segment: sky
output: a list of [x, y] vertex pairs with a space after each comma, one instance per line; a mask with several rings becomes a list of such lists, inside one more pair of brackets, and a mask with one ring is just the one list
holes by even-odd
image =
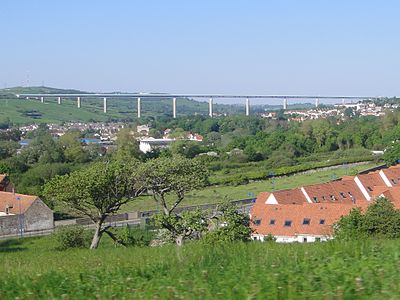
[[315, 0], [259, 0], [202, 0], [195, 1], [173, 0], [112, 1], [92, 0], [35, 0], [1, 0], [0, 5], [0, 88], [25, 85], [70, 88], [96, 92], [153, 92], [186, 93], [354, 95], [383, 96], [400, 96], [400, 20], [398, 16], [400, 1], [338, 0], [333, 1]]

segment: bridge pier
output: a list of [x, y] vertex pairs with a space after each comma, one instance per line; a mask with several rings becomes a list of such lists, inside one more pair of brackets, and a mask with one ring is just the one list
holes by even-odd
[[176, 98], [173, 98], [173, 118], [176, 118]]
[[81, 108], [81, 98], [79, 97], [77, 97], [77, 107], [80, 108]]
[[286, 110], [287, 110], [288, 103], [287, 102], [287, 98], [284, 98], [283, 103], [283, 109]]
[[138, 119], [141, 118], [141, 99], [139, 96], [137, 99], [137, 115]]
[[58, 104], [61, 104], [61, 97], [58, 97]]
[[246, 116], [249, 116], [250, 112], [250, 105], [249, 98], [246, 98], [245, 108], [246, 114]]
[[41, 99], [41, 103], [44, 103], [44, 97], [39, 98]]
[[105, 96], [103, 99], [103, 112], [106, 113], [107, 113], [107, 99]]
[[209, 116], [212, 117], [213, 117], [213, 98], [210, 98], [209, 101]]
[[315, 107], [318, 108], [319, 106], [319, 98], [316, 98], [315, 103]]

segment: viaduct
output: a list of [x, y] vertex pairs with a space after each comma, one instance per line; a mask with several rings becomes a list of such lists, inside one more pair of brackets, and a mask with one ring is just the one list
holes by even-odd
[[163, 94], [141, 93], [76, 93], [72, 94], [17, 94], [17, 98], [25, 98], [27, 99], [32, 98], [39, 99], [44, 104], [45, 98], [56, 97], [61, 106], [63, 98], [76, 98], [78, 108], [81, 108], [81, 98], [98, 98], [103, 99], [103, 112], [107, 114], [107, 98], [128, 98], [137, 99], [137, 117], [141, 119], [141, 103], [142, 99], [157, 99], [161, 98], [172, 99], [173, 114], [173, 118], [176, 118], [177, 114], [177, 98], [203, 99], [208, 99], [209, 108], [208, 110], [208, 114], [211, 118], [213, 115], [213, 100], [218, 98], [237, 99], [245, 99], [245, 113], [248, 117], [250, 113], [250, 99], [283, 99], [283, 109], [287, 109], [288, 99], [315, 99], [315, 107], [319, 106], [320, 99], [333, 99], [342, 100], [343, 104], [347, 99], [356, 100], [377, 99], [382, 97], [370, 96], [326, 96], [304, 95], [247, 95], [225, 94]]

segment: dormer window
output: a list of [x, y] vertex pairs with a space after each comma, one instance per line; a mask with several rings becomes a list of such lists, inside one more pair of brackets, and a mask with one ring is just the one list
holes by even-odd
[[395, 184], [396, 184], [396, 181], [393, 179], [391, 179], [392, 183]]
[[259, 226], [261, 223], [261, 219], [256, 219], [254, 222], [255, 225]]
[[344, 193], [342, 192], [340, 192], [341, 197], [345, 199], [346, 197]]
[[313, 197], [313, 201], [316, 203], [320, 202], [319, 201], [317, 197]]
[[311, 220], [308, 218], [304, 218], [303, 221], [303, 225], [309, 225]]
[[319, 224], [322, 225], [326, 224], [325, 223], [325, 219], [320, 219], [320, 220]]
[[333, 201], [337, 200], [336, 199], [334, 195], [330, 195], [330, 199]]
[[275, 219], [270, 219], [269, 225], [270, 224], [271, 225], [275, 225]]
[[285, 220], [284, 225], [286, 227], [291, 227], [292, 223], [292, 221], [290, 220]]
[[368, 191], [372, 192], [374, 190], [369, 186], [367, 187]]

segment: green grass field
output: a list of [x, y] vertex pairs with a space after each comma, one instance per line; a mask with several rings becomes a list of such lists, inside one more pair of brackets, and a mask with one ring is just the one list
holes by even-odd
[[[93, 121], [101, 122], [113, 120], [136, 120], [137, 116], [137, 108], [136, 99], [109, 99], [107, 103], [108, 110], [106, 114], [103, 111], [103, 99], [95, 99], [81, 98], [81, 108], [77, 107], [76, 99], [64, 99], [61, 105], [57, 105], [57, 98], [45, 98], [45, 103], [41, 103], [40, 100], [34, 99], [29, 100], [25, 99], [9, 98], [11, 99], [0, 98], [0, 122], [8, 119], [17, 124], [44, 123], [54, 123], [78, 121], [88, 122]], [[149, 100], [141, 102], [142, 117], [151, 116], [172, 115], [172, 102], [169, 100]], [[178, 115], [182, 113], [192, 114], [196, 113], [207, 114], [207, 105], [206, 103], [183, 99], [178, 99]]]
[[152, 248], [116, 248], [107, 241], [96, 251], [84, 249], [56, 251], [50, 237], [0, 241], [1, 262], [0, 275], [0, 299], [74, 299], [271, 299], [376, 299], [384, 297], [388, 299], [398, 299], [400, 287], [400, 240], [367, 240], [344, 243], [334, 242], [307, 244], [282, 244], [253, 242], [245, 244], [241, 243], [223, 244], [211, 246], [199, 242], [187, 244], [179, 250], [174, 245]]
[[[299, 186], [318, 183], [326, 182], [335, 178], [339, 178], [345, 175], [353, 175], [357, 172], [362, 171], [376, 166], [378, 165], [374, 163], [350, 167], [340, 166], [336, 169], [324, 171], [316, 171], [315, 173], [305, 174], [300, 174], [279, 178], [272, 180], [264, 180], [252, 182], [248, 184], [236, 186], [213, 186], [200, 190], [195, 191], [188, 193], [182, 205], [192, 205], [210, 203], [216, 203], [230, 200], [249, 199], [249, 193], [253, 193], [256, 195], [260, 192], [299, 187]], [[121, 212], [126, 212], [138, 210], [148, 210], [157, 209], [157, 205], [151, 197], [147, 196], [142, 196], [129, 203], [121, 208]]]

